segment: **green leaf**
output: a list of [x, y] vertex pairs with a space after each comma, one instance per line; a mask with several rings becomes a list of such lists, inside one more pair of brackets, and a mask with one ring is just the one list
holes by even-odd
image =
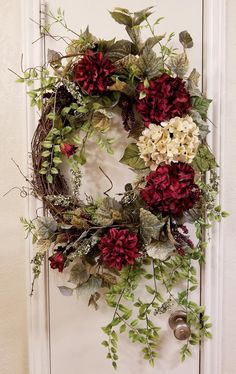
[[88, 281], [89, 277], [89, 273], [87, 270], [86, 266], [81, 262], [79, 262], [72, 267], [70, 273], [69, 282], [70, 282], [77, 285], [78, 284], [84, 283]]
[[50, 155], [50, 151], [46, 150], [48, 151], [43, 151], [41, 155], [43, 155], [41, 156], [45, 158], [48, 157]]
[[100, 288], [102, 283], [102, 279], [100, 277], [96, 276], [91, 276], [88, 281], [84, 283], [76, 288], [77, 294], [79, 296], [83, 294], [89, 295], [93, 294]]
[[109, 345], [108, 341], [104, 340], [101, 344], [106, 347], [110, 346]]
[[160, 234], [160, 230], [162, 229], [166, 222], [166, 220], [161, 220], [153, 214], [147, 210], [146, 210], [142, 208], [140, 210], [140, 233], [145, 243], [150, 243], [152, 239], [159, 239]]
[[127, 14], [127, 12], [122, 11], [122, 8], [115, 8], [115, 10], [111, 12], [109, 12], [114, 20], [118, 23], [124, 25], [131, 27], [132, 27], [132, 18], [130, 14]]
[[48, 183], [52, 184], [53, 182], [53, 176], [51, 174], [47, 174], [46, 178], [48, 182]]
[[141, 91], [139, 95], [139, 100], [141, 100], [146, 97], [146, 92], [145, 91]]
[[114, 62], [118, 60], [122, 59], [130, 54], [131, 54], [132, 47], [132, 43], [130, 41], [126, 40], [119, 40], [111, 46], [108, 51], [105, 55], [105, 57], [109, 58], [110, 60]]
[[39, 171], [39, 174], [44, 175], [47, 173], [47, 169], [43, 168], [42, 167]]
[[210, 131], [209, 128], [208, 124], [204, 121], [199, 113], [195, 110], [191, 110], [190, 113], [190, 114], [193, 119], [193, 120], [197, 125], [199, 129], [200, 133], [201, 140], [202, 139], [204, 139]]
[[212, 100], [202, 97], [195, 96], [191, 98], [191, 101], [192, 109], [196, 110], [201, 116], [204, 119], [206, 119], [207, 113], [209, 106], [212, 101]]
[[183, 78], [186, 74], [188, 70], [189, 66], [189, 63], [188, 58], [186, 53], [184, 52], [185, 53], [178, 54], [171, 58], [169, 65], [168, 65], [171, 71], [172, 71], [178, 76], [181, 78]]
[[121, 325], [119, 330], [120, 334], [124, 332], [125, 332], [126, 328], [126, 325], [124, 324], [122, 325]]
[[122, 163], [127, 165], [136, 170], [138, 170], [145, 169], [146, 167], [144, 161], [140, 158], [139, 154], [139, 150], [136, 144], [137, 143], [130, 143], [125, 150], [124, 154], [120, 161]]
[[192, 48], [193, 46], [193, 42], [192, 38], [189, 33], [186, 30], [179, 33], [179, 40], [181, 44], [182, 44], [184, 48]]
[[149, 17], [153, 12], [151, 11], [149, 11], [155, 7], [151, 6], [149, 7], [144, 9], [140, 11], [134, 12], [133, 24], [134, 26], [138, 26], [139, 25]]
[[23, 78], [17, 78], [16, 81], [18, 83], [24, 83], [25, 79]]
[[143, 50], [142, 54], [141, 54], [138, 62], [138, 66], [141, 72], [143, 77], [145, 77], [149, 79], [151, 79], [160, 75], [161, 70], [162, 66], [162, 61], [160, 57], [157, 57], [156, 53], [151, 49], [146, 46]]
[[50, 171], [51, 173], [51, 174], [55, 175], [59, 173], [58, 169], [54, 167], [52, 167]]
[[150, 37], [145, 41], [144, 48], [146, 47], [150, 49], [151, 49], [165, 37], [165, 34], [162, 35]]
[[58, 286], [59, 291], [60, 291], [63, 296], [72, 296], [73, 292], [73, 289], [65, 286]]
[[41, 166], [45, 168], [47, 168], [49, 165], [49, 161], [45, 161], [43, 162], [42, 162]]
[[217, 165], [214, 155], [211, 152], [206, 144], [200, 144], [196, 155], [191, 165], [197, 169], [201, 172], [205, 172], [207, 171], [215, 168], [218, 167], [218, 163]]
[[147, 244], [145, 248], [149, 257], [163, 261], [167, 260], [170, 255], [174, 253], [175, 248], [174, 244], [169, 240], [163, 241], [157, 240], [153, 240], [148, 244]]
[[64, 136], [71, 132], [72, 131], [72, 127], [68, 126], [67, 126], [63, 128], [62, 131], [62, 135]]
[[56, 165], [63, 163], [62, 162], [62, 160], [58, 157], [54, 157], [53, 159], [53, 163]]
[[155, 293], [155, 290], [151, 287], [147, 285], [145, 285], [147, 292], [151, 294], [152, 295], [156, 294]]

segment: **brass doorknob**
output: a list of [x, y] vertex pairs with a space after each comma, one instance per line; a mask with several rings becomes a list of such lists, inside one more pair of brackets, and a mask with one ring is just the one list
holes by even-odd
[[181, 310], [177, 310], [170, 315], [169, 321], [169, 325], [173, 331], [176, 338], [176, 339], [181, 340], [185, 340], [189, 338], [191, 334], [191, 332], [190, 328], [187, 323], [187, 315], [185, 311]]

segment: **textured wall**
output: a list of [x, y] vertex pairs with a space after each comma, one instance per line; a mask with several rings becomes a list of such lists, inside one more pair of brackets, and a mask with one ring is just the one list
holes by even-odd
[[27, 300], [25, 276], [26, 272], [24, 235], [18, 217], [24, 215], [25, 203], [24, 199], [20, 199], [18, 192], [14, 191], [5, 197], [1, 196], [13, 186], [22, 186], [24, 181], [11, 161], [11, 157], [24, 167], [25, 161], [25, 132], [24, 109], [24, 97], [23, 86], [16, 85], [14, 76], [7, 70], [9, 66], [14, 70], [19, 70], [20, 56], [22, 51], [21, 12], [21, 2], [17, 0], [0, 1], [0, 49], [1, 53], [0, 72], [0, 121], [1, 135], [0, 158], [0, 262], [0, 374], [27, 374], [27, 329], [26, 304]]

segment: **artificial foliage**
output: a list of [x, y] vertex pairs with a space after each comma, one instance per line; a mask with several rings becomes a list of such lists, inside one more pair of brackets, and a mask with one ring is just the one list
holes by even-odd
[[[125, 333], [131, 341], [140, 345], [143, 357], [153, 366], [158, 353], [158, 340], [160, 332], [157, 316], [178, 308], [187, 311], [187, 322], [191, 330], [191, 336], [183, 345], [180, 352], [183, 360], [191, 354], [191, 345], [199, 344], [202, 339], [211, 337], [210, 324], [204, 308], [191, 300], [191, 295], [198, 287], [197, 270], [204, 262], [207, 244], [205, 231], [216, 221], [227, 215], [216, 203], [219, 182], [217, 172], [218, 165], [207, 143], [206, 136], [210, 131], [207, 113], [211, 100], [207, 99], [199, 87], [200, 74], [194, 69], [189, 72], [188, 49], [193, 47], [193, 41], [187, 30], [179, 33], [180, 51], [172, 46], [173, 34], [158, 35], [159, 18], [152, 23], [149, 18], [153, 13], [153, 6], [134, 13], [122, 8], [116, 8], [109, 13], [127, 32], [127, 40], [115, 39], [105, 40], [93, 35], [88, 28], [83, 32], [75, 32], [67, 26], [63, 11], [59, 10], [57, 14], [47, 13], [48, 19], [52, 21], [44, 30], [46, 35], [55, 39], [63, 39], [52, 34], [51, 27], [55, 23], [64, 27], [71, 39], [65, 38], [65, 52], [48, 51], [47, 63], [40, 67], [32, 67], [25, 70], [16, 80], [27, 84], [32, 105], [37, 106], [41, 114], [32, 142], [32, 177], [27, 178], [30, 184], [30, 193], [41, 200], [45, 209], [44, 214], [29, 220], [23, 218], [22, 222], [28, 234], [32, 234], [36, 252], [32, 262], [34, 277], [32, 293], [35, 279], [39, 277], [42, 264], [48, 260], [52, 271], [64, 272], [68, 267], [70, 286], [59, 286], [60, 292], [68, 297], [76, 293], [80, 297], [88, 297], [88, 305], [97, 309], [100, 303], [106, 302], [113, 310], [113, 318], [102, 328], [105, 335], [103, 344], [114, 368], [117, 368], [119, 335]], [[87, 159], [87, 141], [92, 140], [96, 145], [96, 152], [107, 152], [112, 155], [114, 139], [108, 134], [113, 126], [124, 127], [130, 141], [120, 161], [136, 173], [135, 179], [120, 187], [119, 198], [110, 197], [111, 189], [97, 199], [92, 196], [83, 197], [80, 193], [84, 165]], [[67, 164], [71, 173], [69, 187], [64, 177], [61, 166]], [[142, 39], [142, 28], [150, 30], [150, 38]], [[112, 119], [118, 111], [121, 123], [114, 125]], [[195, 238], [190, 238], [189, 231], [190, 224], [195, 227]], [[111, 183], [109, 176], [98, 165]], [[143, 289], [147, 295], [142, 299]]]

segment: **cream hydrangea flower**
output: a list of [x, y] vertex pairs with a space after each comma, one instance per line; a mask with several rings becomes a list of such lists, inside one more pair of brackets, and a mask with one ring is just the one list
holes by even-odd
[[166, 122], [162, 122], [160, 126], [154, 124], [150, 124], [149, 127], [144, 130], [137, 143], [138, 149], [139, 147], [140, 156], [145, 162], [146, 166], [150, 167], [151, 170], [155, 170], [158, 165], [163, 162], [168, 163], [181, 161], [182, 162], [191, 163], [196, 154], [198, 146], [200, 142], [199, 137], [199, 128], [193, 120], [191, 116], [187, 115], [184, 117], [175, 117]]

